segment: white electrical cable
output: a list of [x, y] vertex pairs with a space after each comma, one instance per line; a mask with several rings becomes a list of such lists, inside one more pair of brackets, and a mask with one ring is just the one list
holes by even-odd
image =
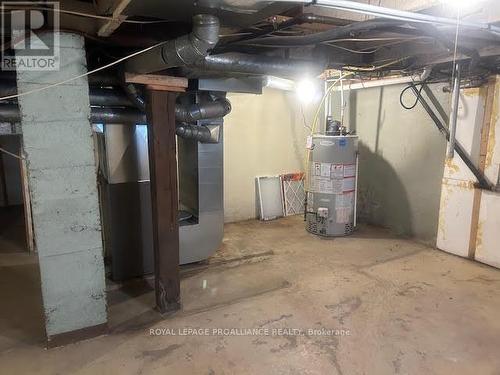
[[[83, 17], [98, 19], [110, 21], [118, 21], [122, 23], [141, 24], [148, 24], [167, 23], [174, 21], [166, 20], [142, 21], [123, 19], [113, 17], [97, 15], [81, 12], [66, 10], [52, 8], [38, 7], [31, 7], [28, 9], [32, 10], [51, 11], [55, 13], [59, 13], [73, 15]], [[4, 8], [11, 10], [22, 10], [25, 8], [8, 7], [8, 6]]]
[[166, 43], [168, 41], [163, 41], [152, 46], [119, 59], [113, 62], [85, 73], [62, 81], [39, 88], [35, 89], [25, 92], [3, 97], [0, 97], [0, 101], [12, 99], [43, 91], [47, 89], [65, 84], [86, 76], [88, 76], [97, 72], [101, 71], [118, 64], [128, 59], [136, 56], [146, 52]]
[[11, 153], [11, 152], [0, 147], [0, 152], [4, 153], [20, 160], [25, 160], [25, 157], [17, 155], [18, 154]]

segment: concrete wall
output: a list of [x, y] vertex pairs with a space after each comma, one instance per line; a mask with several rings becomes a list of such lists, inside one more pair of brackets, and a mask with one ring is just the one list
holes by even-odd
[[[29, 181], [32, 203], [32, 212], [36, 245], [38, 250], [47, 335], [50, 341], [56, 335], [93, 326], [102, 326], [107, 320], [101, 233], [93, 142], [89, 119], [90, 113], [87, 78], [83, 77], [46, 91], [20, 97], [19, 102], [22, 118], [22, 128], [24, 147], [27, 156]], [[60, 33], [60, 47], [61, 70], [52, 72], [17, 71], [18, 91], [22, 93], [86, 73], [86, 60], [83, 37], [65, 33]]]
[[[345, 115], [345, 124], [356, 130], [360, 138], [359, 197], [358, 216], [360, 220], [390, 228], [397, 234], [412, 236], [422, 241], [434, 244], [437, 232], [440, 195], [446, 144], [445, 140], [421, 106], [417, 105], [413, 110], [405, 110], [400, 106], [399, 95], [406, 85], [395, 85], [376, 88], [353, 90], [346, 94], [347, 105]], [[449, 113], [449, 94], [443, 93], [440, 85], [434, 85], [432, 91], [444, 109], [444, 115]], [[339, 118], [340, 94], [336, 92], [332, 104], [334, 117]], [[404, 97], [406, 105], [410, 105], [416, 100], [410, 90]]]
[[471, 159], [485, 175], [486, 180], [495, 187], [492, 191], [480, 189], [475, 186], [477, 180], [457, 154], [446, 160], [441, 201], [437, 247], [453, 254], [474, 259], [500, 269], [500, 246], [498, 246], [500, 222], [500, 118], [499, 114], [500, 102], [500, 76], [490, 77], [489, 82], [480, 88], [463, 89], [458, 111], [457, 132], [457, 140], [471, 157]]
[[[274, 175], [287, 172], [303, 171], [304, 160], [305, 140], [308, 133], [305, 129], [300, 104], [294, 93], [272, 89], [264, 89], [263, 95], [239, 94], [228, 94], [233, 110], [225, 119], [224, 130], [224, 191], [225, 221], [230, 222], [249, 219], [256, 217], [255, 200], [255, 177], [262, 175]], [[312, 110], [316, 108], [317, 101], [303, 106], [308, 127], [312, 119]]]

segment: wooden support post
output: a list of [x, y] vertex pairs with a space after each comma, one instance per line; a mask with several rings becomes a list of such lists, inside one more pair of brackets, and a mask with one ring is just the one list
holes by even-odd
[[148, 97], [147, 106], [149, 153], [153, 222], [153, 236], [155, 264], [155, 288], [157, 309], [162, 313], [173, 311], [180, 309], [179, 243], [178, 208], [177, 173], [175, 126], [175, 105], [176, 93], [148, 88]]
[[[490, 128], [496, 124], [491, 124], [494, 119], [494, 107], [496, 88], [496, 79], [491, 77], [486, 86], [481, 88], [480, 89], [485, 98], [485, 109], [481, 131], [481, 137], [479, 163], [478, 169], [484, 174], [486, 166], [486, 161], [488, 150], [488, 144], [490, 136]], [[472, 211], [471, 226], [468, 257], [474, 260], [477, 246], [477, 242], [479, 227], [479, 222], [482, 194], [482, 189], [477, 187], [474, 190], [474, 194]]]

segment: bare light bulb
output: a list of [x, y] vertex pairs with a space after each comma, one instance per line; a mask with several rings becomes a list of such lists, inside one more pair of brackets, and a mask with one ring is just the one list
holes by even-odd
[[310, 79], [303, 79], [297, 83], [295, 89], [297, 96], [302, 103], [307, 104], [311, 103], [316, 97], [318, 93], [318, 88], [314, 81]]

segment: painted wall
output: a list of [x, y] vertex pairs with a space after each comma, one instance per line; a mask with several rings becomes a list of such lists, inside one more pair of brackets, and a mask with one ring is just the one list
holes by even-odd
[[[228, 94], [233, 110], [225, 119], [224, 130], [224, 190], [225, 222], [232, 222], [256, 217], [255, 194], [255, 177], [262, 175], [273, 175], [289, 172], [302, 171], [304, 162], [305, 139], [308, 133], [304, 126], [304, 120], [301, 109], [301, 105], [294, 93], [272, 89], [264, 89], [263, 95], [239, 94]], [[303, 105], [305, 118], [308, 126], [312, 118], [312, 113], [317, 105], [317, 100], [307, 105]]]
[[[391, 228], [397, 234], [410, 236], [434, 245], [437, 232], [441, 185], [443, 173], [446, 142], [426, 113], [419, 104], [412, 110], [404, 110], [399, 103], [399, 96], [405, 85], [389, 86], [352, 91], [346, 95], [347, 106], [344, 117], [345, 124], [356, 130], [360, 140], [359, 195], [358, 218], [362, 221]], [[432, 85], [432, 92], [443, 108], [443, 115], [447, 116], [450, 107], [449, 94], [443, 93], [441, 85]], [[340, 94], [336, 92], [332, 104], [334, 117], [339, 118]], [[406, 105], [411, 105], [416, 98], [409, 90], [403, 98]]]
[[[397, 234], [410, 236], [434, 245], [437, 233], [439, 207], [446, 143], [425, 111], [418, 104], [414, 110], [404, 110], [399, 103], [399, 95], [405, 84], [351, 91], [346, 96], [345, 124], [356, 130], [360, 138], [359, 217], [361, 221], [390, 228]], [[229, 222], [248, 219], [256, 217], [254, 177], [260, 175], [271, 175], [303, 169], [305, 139], [307, 135], [299, 102], [294, 93], [266, 89], [262, 95], [238, 94], [229, 95], [234, 111], [226, 117], [225, 124], [224, 179], [225, 221]], [[450, 109], [449, 94], [442, 92], [442, 85], [433, 85], [430, 90], [442, 107], [442, 116], [447, 117]], [[304, 106], [304, 116], [309, 127], [318, 102]], [[340, 94], [335, 92], [332, 99], [333, 116], [339, 118]], [[404, 96], [405, 104], [410, 105], [415, 100], [410, 91]]]
[[[38, 254], [47, 332], [49, 343], [55, 335], [94, 326], [102, 326], [107, 320], [104, 269], [95, 159], [91, 125], [89, 121], [90, 111], [87, 77], [53, 88], [50, 92], [19, 97], [24, 147], [28, 164], [29, 186], [31, 195], [33, 223]], [[48, 72], [17, 71], [17, 83], [19, 92], [27, 92], [86, 72], [86, 60], [83, 36], [60, 32], [60, 70]], [[43, 37], [49, 39], [44, 43], [51, 43], [51, 34], [47, 33]]]

